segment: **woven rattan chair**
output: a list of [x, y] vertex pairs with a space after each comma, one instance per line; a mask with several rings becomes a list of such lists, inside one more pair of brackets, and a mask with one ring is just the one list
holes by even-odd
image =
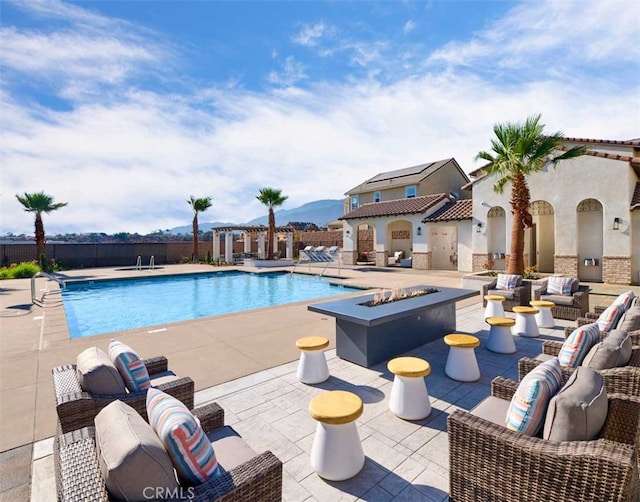
[[[83, 391], [77, 377], [75, 363], [53, 368], [53, 384], [56, 401], [56, 409], [59, 421], [60, 431], [64, 433], [70, 431], [93, 425], [93, 421], [98, 412], [112, 401], [119, 399], [133, 408], [146, 419], [146, 391], [134, 392], [125, 394], [109, 395], [93, 394]], [[187, 377], [183, 377], [153, 386], [173, 396], [184, 403], [191, 410], [194, 405], [194, 381]], [[146, 366], [153, 385], [153, 379], [168, 373], [168, 362], [166, 357], [161, 356], [143, 360]]]
[[[617, 393], [640, 397], [640, 347], [634, 346], [631, 357], [627, 366], [613, 368], [600, 370], [595, 370], [603, 376], [606, 388], [608, 393]], [[518, 360], [518, 372], [520, 380], [543, 361], [539, 359], [527, 357], [524, 357]], [[554, 341], [545, 341], [542, 345], [543, 354], [555, 357], [559, 355], [562, 346], [562, 342]], [[563, 368], [563, 373], [566, 380], [575, 370], [575, 368]], [[604, 338], [605, 334], [601, 334], [601, 339]]]
[[[512, 311], [514, 306], [528, 306], [531, 299], [531, 282], [523, 279], [522, 285], [514, 288], [512, 298], [505, 298], [505, 301], [502, 303], [504, 310]], [[482, 287], [483, 291], [483, 307], [486, 307], [487, 301], [484, 297], [491, 294], [499, 295], [501, 294], [500, 290], [496, 290], [497, 282], [497, 277], [496, 279], [483, 285]]]
[[[62, 502], [89, 501], [100, 502], [110, 500], [98, 462], [95, 439], [95, 430], [92, 426], [59, 435], [54, 439], [54, 463], [58, 500]], [[201, 485], [184, 489], [182, 500], [188, 500], [192, 502], [222, 500], [226, 502], [239, 501], [282, 501], [282, 463], [272, 452], [266, 451], [246, 462]], [[192, 411], [199, 421], [206, 434], [218, 428], [224, 426], [224, 412], [219, 405], [213, 403], [198, 408]]]
[[[571, 305], [557, 304], [551, 309], [553, 318], [569, 320], [575, 320], [585, 315], [589, 310], [589, 287], [582, 284], [572, 296], [572, 301]], [[534, 291], [534, 300], [540, 301], [542, 296], [547, 295], [547, 283], [545, 282], [542, 287]]]
[[[570, 501], [574, 502], [637, 501], [639, 496], [637, 454], [640, 417], [640, 399], [616, 394], [610, 394], [607, 419], [597, 439], [590, 441], [551, 441], [518, 433], [462, 410], [456, 410], [448, 418], [450, 500], [454, 502], [472, 502], [483, 501], [506, 502]], [[519, 383], [498, 376], [492, 383], [492, 395], [501, 399], [510, 400]]]

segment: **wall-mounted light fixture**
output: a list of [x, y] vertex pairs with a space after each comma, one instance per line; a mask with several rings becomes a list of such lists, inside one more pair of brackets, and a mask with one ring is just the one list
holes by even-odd
[[421, 237], [422, 231], [421, 227], [417, 227], [416, 233], [419, 237], [420, 235]]
[[476, 228], [476, 233], [481, 233], [482, 231], [482, 227], [483, 227], [482, 223], [477, 223]]
[[621, 221], [622, 220], [618, 217], [615, 217], [613, 221], [613, 230], [619, 230], [620, 225]]
[[348, 237], [350, 234], [350, 230], [348, 229], [346, 229], [346, 232], [345, 232]]

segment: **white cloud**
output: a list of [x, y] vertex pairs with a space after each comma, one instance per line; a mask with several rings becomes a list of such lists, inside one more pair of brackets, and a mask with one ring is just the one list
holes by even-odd
[[[8, 59], [17, 73], [55, 75], [55, 60], [68, 80], [64, 91], [73, 105], [67, 110], [51, 110], [20, 99], [10, 90], [11, 77], [3, 76], [0, 104], [3, 118], [0, 152], [3, 160], [0, 233], [32, 233], [33, 216], [22, 211], [14, 196], [18, 193], [44, 190], [68, 206], [45, 217], [46, 232], [117, 231], [144, 232], [190, 224], [192, 213], [185, 200], [190, 196], [213, 196], [213, 206], [200, 221], [245, 222], [266, 212], [255, 196], [263, 186], [280, 187], [289, 198], [283, 208], [292, 208], [312, 200], [343, 197], [344, 192], [376, 173], [455, 156], [465, 171], [478, 167], [472, 160], [478, 151], [489, 149], [493, 123], [522, 120], [534, 113], [541, 113], [549, 131], [561, 130], [568, 136], [626, 140], [638, 136], [640, 97], [638, 81], [610, 78], [607, 72], [584, 79], [574, 71], [591, 60], [566, 61], [543, 74], [533, 71], [525, 79], [506, 71], [497, 79], [480, 64], [480, 71], [463, 64], [485, 55], [498, 54], [498, 60], [521, 64], [525, 44], [544, 24], [518, 32], [516, 14], [510, 13], [496, 27], [457, 47], [456, 60], [449, 45], [433, 58], [463, 65], [418, 72], [414, 59], [392, 56], [393, 44], [337, 41], [342, 50], [352, 50], [357, 63], [370, 71], [367, 77], [327, 81], [309, 81], [304, 61], [286, 58], [280, 71], [269, 76], [276, 88], [262, 93], [245, 91], [239, 81], [168, 93], [137, 88], [126, 76], [126, 72], [164, 65], [170, 51], [137, 33], [104, 35], [107, 21], [77, 7], [65, 5], [77, 19], [84, 16], [91, 29], [76, 35], [78, 46], [105, 47], [106, 53], [121, 53], [130, 66], [124, 73], [111, 72], [112, 92], [107, 96], [97, 93], [89, 100], [79, 78], [93, 66], [109, 68], [109, 57], [89, 58], [81, 48], [67, 56], [52, 50], [40, 58], [33, 47], [55, 38], [70, 45], [69, 30], [45, 34], [15, 30]], [[638, 32], [627, 20], [595, 30], [604, 42], [596, 51], [586, 36], [578, 38], [571, 32], [573, 14], [558, 7], [549, 42], [540, 33], [531, 47], [570, 47], [573, 52], [603, 51], [610, 55], [607, 65], [622, 64], [637, 69], [637, 63], [628, 63], [627, 53], [637, 51], [628, 34]], [[372, 77], [380, 67], [392, 74], [396, 64], [413, 66], [413, 75], [382, 82]], [[531, 49], [528, 67], [535, 70], [546, 60], [548, 49]], [[35, 62], [19, 63], [15, 51], [38, 58]], [[129, 37], [143, 37], [145, 44], [132, 44]], [[293, 86], [303, 80], [305, 88]]]
[[416, 27], [416, 23], [412, 20], [408, 20], [405, 24], [403, 28], [403, 32], [406, 34], [407, 34], [413, 31]]
[[294, 43], [307, 47], [313, 47], [317, 45], [322, 37], [332, 33], [332, 29], [327, 26], [324, 22], [318, 22], [313, 25], [305, 25], [292, 39]]

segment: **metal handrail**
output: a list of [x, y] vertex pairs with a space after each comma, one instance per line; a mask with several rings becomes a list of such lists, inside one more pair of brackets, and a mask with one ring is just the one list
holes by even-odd
[[31, 299], [33, 304], [37, 304], [42, 303], [42, 300], [38, 300], [36, 297], [35, 280], [36, 278], [43, 277], [58, 283], [61, 289], [65, 289], [66, 285], [65, 281], [51, 274], [44, 272], [40, 271], [34, 275], [31, 279]]

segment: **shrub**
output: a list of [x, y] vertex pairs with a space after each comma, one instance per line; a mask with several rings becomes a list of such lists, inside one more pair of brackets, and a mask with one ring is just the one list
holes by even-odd
[[36, 263], [32, 262], [22, 262], [22, 263], [13, 265], [9, 267], [4, 267], [0, 269], [0, 279], [8, 279], [29, 278], [33, 276], [41, 270]]

